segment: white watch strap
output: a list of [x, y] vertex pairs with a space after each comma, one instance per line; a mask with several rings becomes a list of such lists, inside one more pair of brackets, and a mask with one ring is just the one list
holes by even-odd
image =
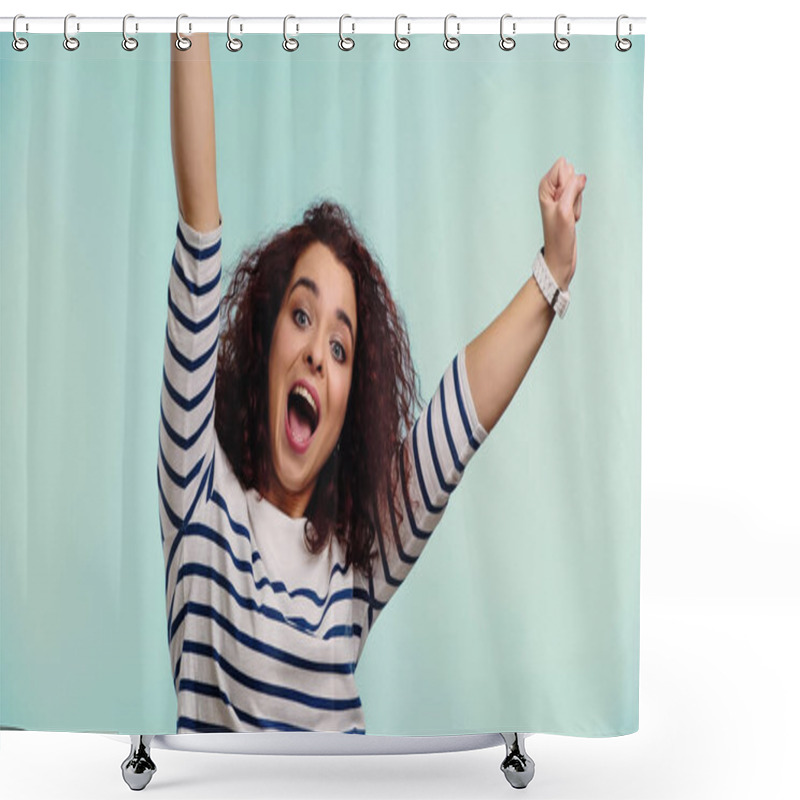
[[569, 305], [570, 298], [568, 290], [561, 290], [552, 275], [545, 261], [542, 247], [537, 254], [533, 264], [533, 276], [540, 288], [549, 305], [555, 310], [559, 317], [563, 318]]

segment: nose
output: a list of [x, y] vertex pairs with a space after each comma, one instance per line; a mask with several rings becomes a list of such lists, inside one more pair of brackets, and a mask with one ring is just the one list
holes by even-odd
[[315, 360], [313, 356], [309, 353], [306, 357], [306, 362], [311, 366], [312, 370], [314, 369], [318, 372], [322, 373], [322, 365], [321, 360], [315, 364]]
[[321, 375], [323, 371], [323, 367], [326, 343], [325, 345], [326, 334], [319, 325], [315, 330], [311, 332], [305, 343], [305, 353], [304, 360], [311, 370]]
[[316, 349], [312, 350], [310, 349], [307, 353], [305, 359], [306, 362], [312, 370], [322, 374], [322, 358], [317, 354]]

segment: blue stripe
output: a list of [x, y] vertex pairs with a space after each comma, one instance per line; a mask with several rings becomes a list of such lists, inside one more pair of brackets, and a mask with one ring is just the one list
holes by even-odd
[[[169, 586], [170, 569], [180, 540], [183, 534], [183, 524], [181, 523], [178, 527], [169, 552], [166, 565], [165, 574], [165, 595], [167, 594]], [[172, 608], [174, 604], [174, 591], [170, 600], [170, 610], [168, 616], [168, 633], [172, 623]]]
[[318, 595], [314, 591], [309, 588], [301, 587], [290, 591], [282, 581], [270, 582], [267, 578], [261, 579], [270, 585], [275, 593], [286, 593], [288, 597], [293, 598], [298, 596], [305, 597], [313, 602], [316, 606], [321, 608], [327, 603], [329, 603], [332, 596], [330, 593], [330, 585], [334, 576], [337, 572], [343, 575], [346, 573], [344, 566], [337, 562], [329, 573], [328, 582], [329, 589], [324, 598]]
[[[231, 516], [226, 502], [216, 489], [212, 494], [210, 500], [221, 509], [226, 516], [230, 527], [233, 532], [247, 539], [252, 544], [251, 534], [248, 528], [244, 525], [233, 520]], [[253, 550], [253, 560], [256, 561], [256, 556], [260, 557], [257, 551]]]
[[368, 593], [365, 589], [358, 587], [353, 587], [353, 600], [360, 600], [366, 603], [370, 603], [370, 598]]
[[440, 393], [442, 409], [442, 416], [444, 427], [446, 437], [455, 468], [460, 473], [464, 472], [465, 465], [460, 461], [450, 428], [445, 397], [444, 378], [440, 383]]
[[361, 707], [361, 702], [359, 697], [340, 699], [317, 696], [286, 687], [259, 680], [241, 671], [228, 661], [214, 648], [203, 643], [185, 640], [183, 644], [182, 652], [195, 654], [213, 659], [222, 671], [239, 684], [259, 693], [292, 701], [308, 707], [330, 711], [340, 711], [356, 709]]
[[419, 420], [416, 421], [412, 433], [412, 439], [415, 467], [418, 481], [426, 508], [429, 513], [434, 515], [442, 512], [446, 506], [446, 502], [443, 506], [438, 506], [432, 503], [428, 494], [424, 481], [418, 449], [417, 437], [418, 425]]
[[373, 624], [373, 607], [377, 606], [378, 602], [375, 598], [375, 594], [372, 576], [370, 574], [369, 579], [369, 589], [370, 601], [368, 607], [368, 627], [371, 631]]
[[[276, 609], [257, 603], [254, 599], [245, 597], [239, 594], [231, 582], [223, 575], [207, 565], [193, 562], [181, 564], [175, 586], [187, 576], [198, 576], [211, 580], [226, 591], [240, 607], [257, 613], [267, 618], [288, 624], [305, 633], [312, 634], [319, 629], [327, 612], [335, 602], [353, 599], [355, 595], [354, 590], [349, 588], [333, 594], [318, 623], [313, 624], [300, 617], [286, 617]], [[183, 532], [188, 535], [191, 525]]]
[[182, 476], [175, 470], [170, 465], [162, 448], [159, 442], [159, 453], [162, 465], [169, 478], [184, 491], [197, 476], [203, 464], [204, 456], [201, 457], [192, 469], [186, 476]]
[[186, 330], [193, 334], [198, 334], [210, 326], [218, 318], [220, 306], [218, 304], [214, 310], [206, 317], [197, 321], [193, 320], [182, 312], [175, 303], [172, 298], [170, 289], [168, 291], [168, 306], [174, 317]]
[[[320, 608], [326, 603], [329, 597], [329, 592], [324, 598], [318, 595], [309, 588], [299, 588], [290, 592], [283, 582], [271, 582], [267, 579], [262, 579], [261, 583], [256, 583], [257, 589], [265, 585], [270, 585], [275, 593], [286, 592], [289, 597], [302, 596], [307, 597]], [[235, 521], [231, 516], [227, 505], [223, 497], [216, 490], [212, 492], [210, 500], [218, 506], [226, 516], [233, 532], [245, 537], [252, 544], [251, 534], [248, 528], [244, 525]], [[344, 576], [347, 571], [342, 563], [336, 562], [330, 572], [328, 579], [329, 586], [337, 572]], [[259, 552], [253, 548], [252, 553], [252, 562], [254, 563], [258, 560], [263, 560]]]
[[[362, 627], [356, 624], [348, 625], [342, 625], [332, 626], [324, 635], [322, 638], [326, 640], [334, 638], [351, 638], [354, 636], [360, 638], [362, 634]], [[352, 667], [355, 669], [355, 662]]]
[[[174, 591], [170, 600], [170, 606], [168, 614], [168, 644], [171, 644], [172, 636], [169, 634], [172, 629], [173, 614], [175, 602], [175, 594]], [[181, 530], [178, 535], [182, 534]], [[167, 584], [168, 582], [168, 576], [167, 578]]]
[[[178, 691], [186, 691], [222, 700], [236, 715], [240, 721], [265, 729], [270, 728], [282, 731], [308, 731], [309, 729], [289, 724], [256, 717], [240, 709], [232, 704], [227, 695], [218, 687], [209, 684], [187, 679], [182, 679]], [[195, 723], [205, 725], [207, 723]]]
[[203, 477], [198, 487], [198, 489], [193, 501], [186, 515], [186, 519], [187, 521], [192, 518], [195, 509], [202, 496], [210, 475], [211, 469], [213, 466], [213, 455], [212, 457], [212, 461], [208, 469], [204, 472]]
[[182, 525], [182, 520], [172, 509], [166, 499], [160, 479], [160, 474], [157, 469], [157, 481], [159, 493], [162, 505], [172, 526], [177, 529]]
[[377, 537], [378, 543], [383, 569], [385, 581], [389, 586], [398, 587], [401, 585], [402, 581], [394, 578], [391, 573], [385, 552], [384, 539], [381, 528], [378, 526]]
[[[170, 571], [173, 559], [177, 550], [178, 543], [182, 536], [186, 531], [186, 521], [190, 519], [201, 496], [209, 475], [209, 470], [206, 470], [198, 488], [197, 493], [191, 505], [186, 514], [185, 519], [182, 519], [172, 512], [166, 504], [160, 480], [160, 475], [158, 475], [158, 484], [162, 499], [168, 511], [168, 515], [171, 514], [170, 519], [176, 529], [176, 535], [174, 539], [166, 562], [165, 575], [165, 593], [168, 586]], [[175, 584], [180, 580], [180, 572]], [[171, 614], [168, 622], [171, 624]]]
[[400, 480], [403, 491], [403, 496], [406, 512], [406, 520], [411, 528], [413, 534], [418, 538], [426, 540], [430, 537], [432, 531], [426, 531], [418, 527], [411, 508], [406, 485], [404, 481]]
[[480, 445], [475, 439], [470, 425], [465, 405], [462, 396], [458, 374], [457, 363], [457, 355], [452, 362], [453, 375], [455, 386], [455, 390], [460, 414], [469, 443], [473, 450], [477, 450]]
[[393, 499], [390, 495], [388, 505], [393, 535], [397, 552], [401, 561], [412, 566], [417, 561], [417, 557], [408, 555], [403, 548], [395, 514]]
[[177, 225], [177, 237], [186, 251], [191, 255], [194, 260], [199, 261], [206, 260], [218, 252], [221, 246], [221, 238], [213, 244], [205, 248], [198, 248], [193, 246], [188, 243], [184, 236], [179, 223]]
[[167, 377], [166, 368], [164, 368], [162, 374], [163, 382], [168, 394], [176, 404], [184, 411], [191, 411], [203, 402], [214, 384], [216, 374], [212, 373], [210, 380], [200, 392], [200, 393], [191, 398], [187, 398], [182, 395], [172, 386]]
[[[186, 728], [198, 732], [233, 732], [232, 730], [220, 725], [206, 723], [186, 716], [180, 716], [177, 722], [177, 732], [180, 733], [180, 728]], [[340, 733], [365, 735], [367, 730], [360, 728], [353, 728]], [[289, 730], [295, 730], [294, 726], [286, 729]], [[305, 729], [296, 728], [301, 731]]]
[[178, 432], [173, 429], [167, 420], [162, 403], [160, 408], [162, 425], [168, 437], [176, 446], [182, 450], [187, 450], [195, 444], [206, 428], [212, 418], [214, 411], [214, 405], [200, 426], [190, 437], [186, 438], [182, 437]]
[[[239, 571], [250, 575], [254, 580], [254, 585], [257, 590], [261, 590], [265, 586], [270, 586], [275, 594], [285, 593], [289, 598], [304, 597], [313, 602], [318, 608], [322, 608], [331, 603], [342, 592], [331, 594], [329, 589], [323, 598], [310, 588], [300, 587], [290, 591], [282, 581], [271, 581], [266, 575], [256, 581], [253, 568], [252, 561], [243, 560], [236, 557], [230, 543], [220, 532], [205, 524], [198, 522], [187, 526], [184, 534], [188, 536], [194, 535], [207, 539], [228, 553], [234, 566]], [[344, 574], [346, 570], [337, 562], [329, 574], [328, 586], [337, 572]], [[326, 606], [323, 616], [328, 611]], [[311, 624], [303, 621], [303, 625]]]
[[215, 447], [212, 454], [211, 462], [209, 466], [209, 478], [207, 486], [206, 496], [205, 499], [207, 503], [210, 499], [214, 485], [214, 478], [216, 459], [216, 447]]
[[196, 732], [208, 733], [231, 732], [235, 732], [231, 729], [220, 725], [207, 723], [187, 717], [182, 716], [177, 719], [176, 733], [179, 733], [181, 728], [187, 728]]
[[182, 367], [189, 372], [194, 372], [205, 364], [214, 354], [219, 340], [219, 336], [216, 337], [211, 347], [204, 353], [193, 360], [184, 355], [173, 342], [169, 334], [169, 328], [167, 325], [166, 340], [169, 351], [173, 359]]
[[216, 288], [221, 279], [221, 270], [218, 270], [214, 278], [210, 281], [204, 284], [197, 284], [189, 280], [177, 259], [176, 252], [173, 252], [172, 265], [178, 278], [192, 295], [201, 296], [206, 294]]
[[351, 662], [335, 663], [322, 663], [303, 658], [264, 642], [242, 631], [211, 606], [189, 601], [181, 610], [175, 618], [171, 638], [186, 616], [191, 614], [213, 620], [220, 627], [233, 637], [237, 642], [254, 651], [273, 659], [300, 669], [318, 673], [351, 674], [355, 671], [355, 663]]
[[445, 479], [439, 461], [437, 454], [432, 427], [432, 412], [433, 400], [428, 404], [426, 417], [429, 446], [434, 466], [441, 489], [448, 494], [455, 490], [457, 484], [450, 484]]

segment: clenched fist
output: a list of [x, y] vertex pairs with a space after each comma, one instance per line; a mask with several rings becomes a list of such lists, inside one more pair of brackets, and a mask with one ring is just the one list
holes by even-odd
[[541, 180], [539, 187], [539, 197], [544, 233], [545, 261], [560, 289], [566, 290], [575, 272], [577, 259], [576, 227], [581, 211], [582, 193], [586, 183], [586, 174], [576, 174], [572, 165], [561, 156]]

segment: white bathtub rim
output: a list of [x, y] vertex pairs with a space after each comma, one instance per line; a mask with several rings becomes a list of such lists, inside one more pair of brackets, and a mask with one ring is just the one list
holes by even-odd
[[[151, 749], [159, 749], [213, 753], [252, 755], [370, 755], [415, 754], [457, 752], [490, 748], [505, 744], [500, 733], [423, 736], [357, 735], [332, 732], [254, 732], [250, 733], [199, 733], [160, 735], [154, 736], [150, 744]], [[109, 738], [130, 743], [130, 736], [104, 734]], [[523, 739], [529, 734], [519, 733], [519, 738]]]

